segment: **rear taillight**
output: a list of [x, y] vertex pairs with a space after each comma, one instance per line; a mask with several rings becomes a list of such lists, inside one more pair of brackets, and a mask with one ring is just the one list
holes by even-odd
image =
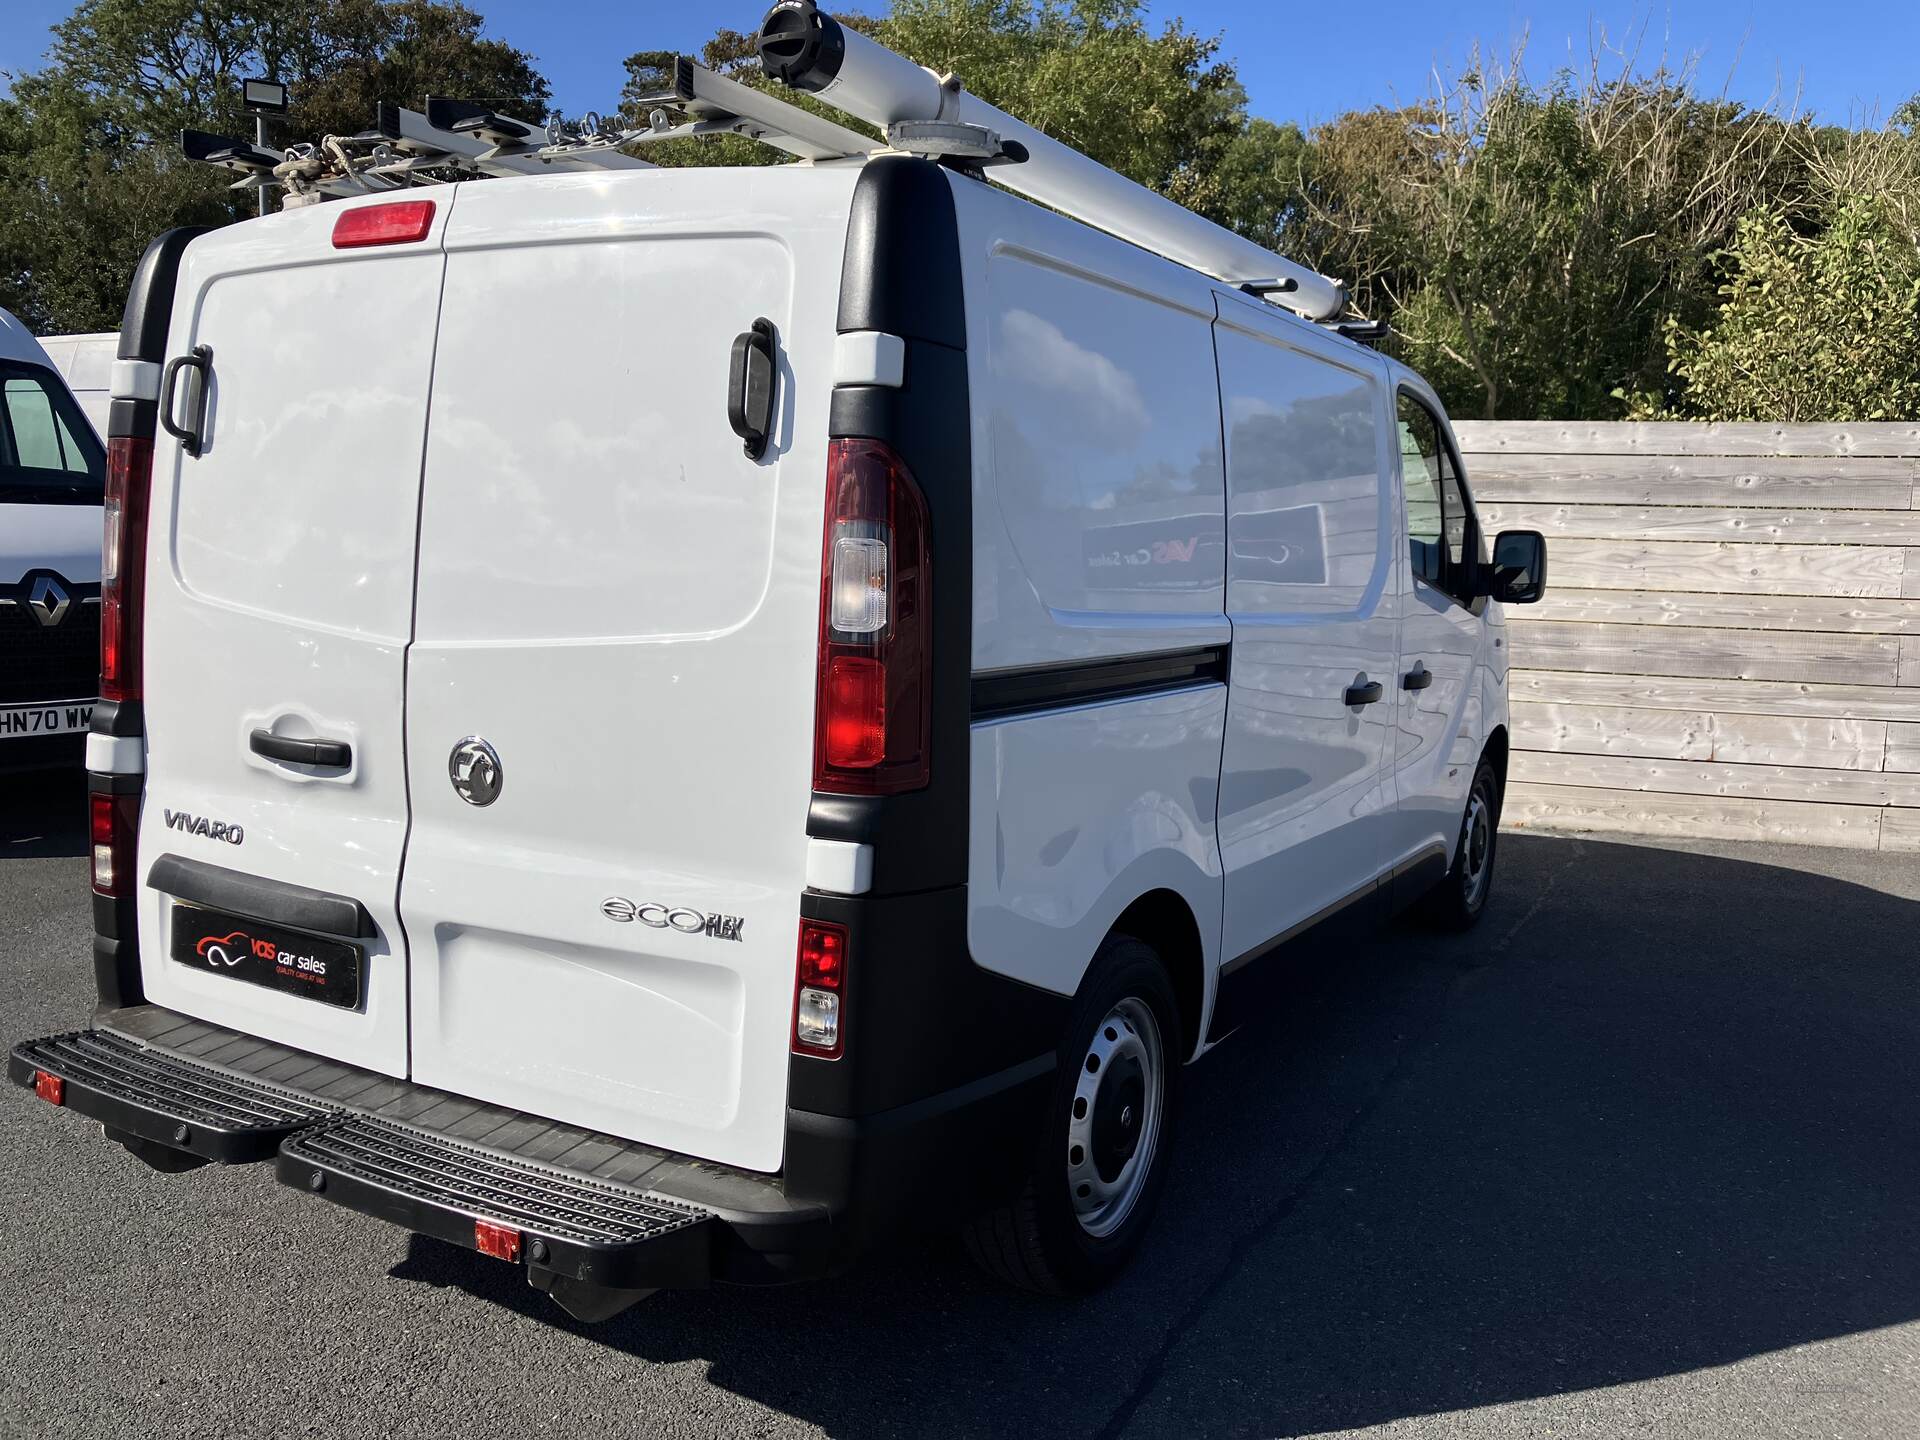
[[839, 1058], [845, 1046], [842, 1012], [845, 985], [848, 933], [845, 927], [828, 921], [802, 920], [799, 939], [792, 1046], [795, 1052], [825, 1058]]
[[101, 622], [101, 699], [118, 702], [137, 700], [142, 694], [141, 634], [147, 525], [154, 448], [152, 438], [120, 436], [109, 440], [103, 519]]
[[416, 242], [425, 238], [430, 231], [436, 203], [427, 199], [361, 206], [340, 212], [332, 231], [333, 248], [354, 248]]
[[884, 443], [868, 439], [830, 440], [816, 700], [815, 789], [836, 793], [889, 794], [924, 787], [929, 779], [930, 575], [926, 502], [901, 459]]
[[140, 797], [135, 793], [113, 794], [95, 791], [89, 794], [93, 887], [96, 893], [109, 897], [122, 897], [132, 893], [131, 880], [135, 865], [135, 845]]

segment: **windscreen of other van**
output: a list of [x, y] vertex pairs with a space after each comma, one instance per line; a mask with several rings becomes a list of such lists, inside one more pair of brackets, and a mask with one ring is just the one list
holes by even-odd
[[12, 361], [0, 361], [0, 503], [102, 503], [104, 483], [104, 452], [74, 401], [56, 376], [44, 368]]

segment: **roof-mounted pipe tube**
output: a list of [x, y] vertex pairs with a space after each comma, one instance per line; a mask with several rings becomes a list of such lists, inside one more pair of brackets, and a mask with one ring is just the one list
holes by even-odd
[[[1339, 283], [1287, 260], [1153, 192], [1007, 114], [840, 23], [810, 0], [781, 0], [768, 12], [756, 40], [765, 73], [883, 129], [904, 122], [949, 121], [983, 127], [1026, 149], [1025, 163], [993, 166], [987, 173], [995, 182], [1124, 239], [1234, 285], [1257, 281], [1278, 303], [1315, 320], [1330, 320], [1345, 310], [1346, 293]], [[1275, 279], [1293, 280], [1292, 290], [1279, 291]]]

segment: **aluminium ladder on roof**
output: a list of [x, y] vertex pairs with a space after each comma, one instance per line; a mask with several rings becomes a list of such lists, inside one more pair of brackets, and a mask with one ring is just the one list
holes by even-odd
[[1245, 288], [1316, 321], [1331, 321], [1346, 308], [1346, 292], [1339, 283], [1286, 259], [1156, 193], [966, 92], [956, 77], [935, 75], [819, 10], [813, 0], [781, 0], [768, 13], [757, 36], [757, 50], [766, 73], [849, 114], [885, 129], [892, 140], [914, 131], [972, 129], [990, 134], [1021, 160], [987, 172], [994, 181], [1094, 227], [1221, 280]]

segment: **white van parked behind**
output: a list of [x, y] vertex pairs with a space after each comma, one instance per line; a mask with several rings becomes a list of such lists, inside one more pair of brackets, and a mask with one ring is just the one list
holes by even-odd
[[[1035, 1288], [1079, 1292], [1111, 1276], [1139, 1243], [1165, 1176], [1184, 1066], [1249, 1019], [1283, 957], [1421, 898], [1443, 923], [1470, 925], [1487, 905], [1508, 742], [1502, 602], [1538, 598], [1545, 549], [1530, 531], [1484, 542], [1440, 402], [1416, 374], [1266, 297], [1337, 311], [1334, 289], [1001, 118], [802, 3], [781, 4], [762, 31], [768, 70], [857, 113], [921, 95], [886, 147], [683, 63], [674, 82], [685, 124], [749, 125], [805, 158], [782, 168], [624, 168], [382, 192], [153, 243], [131, 291], [119, 354], [135, 368], [115, 398], [104, 700], [91, 737], [99, 1010], [93, 1029], [18, 1046], [10, 1073], [162, 1167], [271, 1159], [288, 1185], [513, 1262], [577, 1316], [608, 1315], [653, 1288], [819, 1275], [902, 1224], [963, 1223], [988, 1267]], [[1267, 277], [1219, 278], [1056, 212], [1104, 195], [1138, 211], [1111, 224], [1180, 253], [1253, 254]], [[476, 110], [458, 133], [575, 161], [612, 141], [563, 142]], [[431, 144], [413, 118], [391, 118], [392, 143]], [[1051, 194], [1048, 210], [987, 181]]]
[[0, 773], [55, 768], [79, 770], [97, 688], [100, 597], [101, 508], [105, 460], [103, 448], [39, 342], [10, 314], [0, 309]]
[[41, 337], [40, 343], [48, 358], [97, 434], [104, 435], [107, 427], [111, 400], [111, 372], [117, 353], [119, 336], [114, 332], [73, 334]]

